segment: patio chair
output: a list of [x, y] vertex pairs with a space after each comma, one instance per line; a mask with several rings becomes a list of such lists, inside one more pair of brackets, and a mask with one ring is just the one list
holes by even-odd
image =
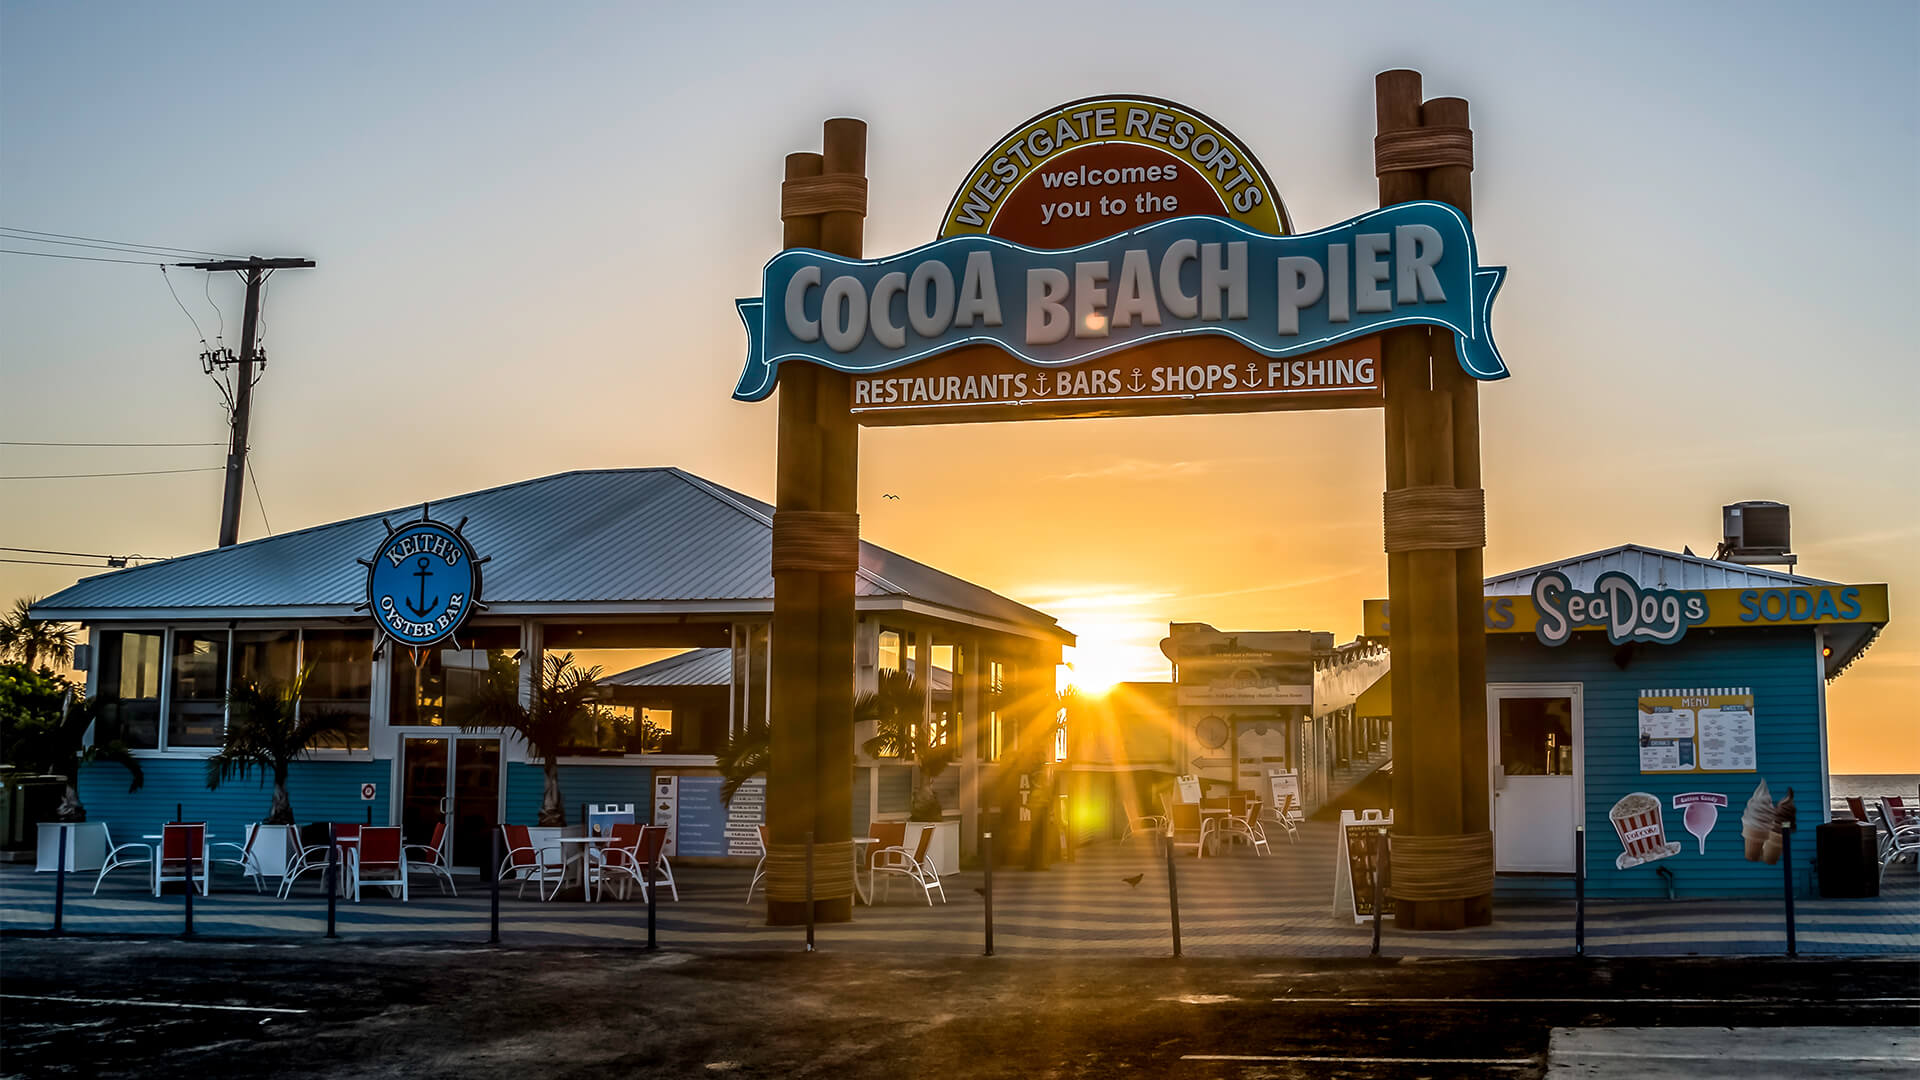
[[426, 872], [436, 875], [436, 882], [443, 894], [450, 893], [457, 897], [457, 890], [451, 876], [450, 855], [447, 849], [448, 832], [444, 820], [436, 822], [430, 845], [406, 845], [404, 851], [420, 855], [408, 855], [405, 868], [409, 873]]
[[397, 898], [404, 902], [409, 901], [408, 877], [401, 829], [396, 826], [361, 827], [358, 836], [358, 850], [351, 862], [351, 889], [354, 901], [359, 903], [362, 890], [369, 886], [397, 889]]
[[[249, 824], [245, 844], [237, 844], [227, 841], [213, 842], [208, 845], [210, 856], [215, 864], [236, 866], [243, 876], [250, 878], [255, 885], [257, 893], [263, 893], [262, 875], [258, 860], [253, 850], [257, 837], [263, 829], [272, 829], [278, 827]], [[217, 854], [220, 849], [231, 849], [235, 854], [230, 857], [222, 857]]]
[[[330, 849], [328, 824], [314, 823], [304, 827], [286, 825], [288, 850], [292, 852], [277, 890], [277, 897], [287, 899], [299, 877], [312, 873], [325, 874]], [[344, 873], [344, 859], [336, 867], [336, 873]]]
[[180, 882], [191, 888], [196, 884], [204, 897], [210, 893], [210, 870], [207, 859], [206, 826], [204, 822], [190, 823], [168, 823], [162, 826], [162, 838], [154, 865], [153, 887], [155, 896], [159, 896], [165, 883]]
[[524, 825], [501, 825], [503, 838], [508, 851], [496, 872], [501, 881], [519, 879], [521, 883], [516, 895], [523, 897], [526, 884], [535, 882], [542, 899], [547, 899], [545, 889], [548, 882], [552, 882], [557, 893], [565, 872], [565, 863], [556, 847], [534, 848], [529, 827]]
[[755, 889], [760, 886], [766, 875], [766, 867], [770, 845], [769, 827], [765, 824], [759, 824], [756, 828], [760, 852], [749, 887], [746, 904], [751, 905]]
[[1170, 822], [1167, 834], [1168, 840], [1177, 853], [1181, 848], [1193, 848], [1198, 856], [1204, 856], [1204, 841], [1208, 831], [1198, 803], [1173, 803], [1170, 807]]
[[1889, 830], [1885, 843], [1881, 850], [1879, 871], [1882, 878], [1889, 865], [1910, 855], [1915, 857], [1916, 867], [1920, 867], [1920, 823], [1900, 825], [1890, 805], [1891, 798], [1882, 798], [1878, 806], [1882, 819], [1882, 824]]
[[1880, 801], [1886, 810], [1889, 823], [1893, 828], [1904, 828], [1915, 825], [1920, 825], [1920, 807], [1909, 807], [1901, 796], [1883, 796]]
[[943, 886], [928, 853], [935, 830], [931, 827], [925, 827], [921, 831], [914, 851], [910, 852], [903, 846], [898, 845], [881, 848], [874, 853], [871, 872], [889, 874], [884, 880], [888, 886], [895, 876], [907, 877], [920, 888], [928, 906], [932, 906], [932, 894], [938, 890], [943, 904], [947, 902]]
[[611, 826], [622, 823], [631, 824], [637, 822], [634, 804], [587, 804], [585, 822], [587, 826], [587, 836], [611, 835]]
[[1290, 843], [1297, 844], [1299, 831], [1300, 809], [1291, 794], [1282, 796], [1282, 805], [1275, 807], [1261, 806], [1258, 816], [1259, 821], [1264, 824], [1277, 824], [1283, 829]]
[[1240, 812], [1234, 824], [1235, 834], [1245, 837], [1257, 854], [1272, 854], [1268, 839], [1260, 818], [1263, 803], [1258, 798], [1244, 797], [1240, 800]]
[[1166, 798], [1163, 792], [1159, 798], [1163, 813], [1154, 814], [1129, 815], [1126, 835], [1123, 839], [1129, 838], [1136, 834], [1151, 835], [1164, 834], [1170, 824], [1170, 819], [1165, 810]]
[[100, 825], [108, 852], [97, 878], [92, 893], [96, 896], [101, 883], [107, 874], [116, 869], [135, 866], [147, 867], [150, 874], [153, 857], [153, 847], [145, 842], [135, 842], [119, 845], [113, 843], [108, 826], [104, 821]]
[[678, 900], [677, 889], [668, 858], [664, 852], [667, 830], [665, 826], [615, 824], [615, 843], [607, 849], [600, 882], [601, 895], [604, 896], [607, 874], [622, 875], [618, 897], [626, 900], [633, 885], [638, 883], [643, 901], [647, 898], [649, 866], [653, 887], [667, 886], [674, 900]]
[[1225, 799], [1228, 812], [1225, 816], [1216, 815], [1209, 819], [1210, 834], [1225, 840], [1245, 841], [1257, 851], [1265, 839], [1257, 834], [1252, 814], [1257, 811], [1257, 805], [1244, 794], [1236, 792]]

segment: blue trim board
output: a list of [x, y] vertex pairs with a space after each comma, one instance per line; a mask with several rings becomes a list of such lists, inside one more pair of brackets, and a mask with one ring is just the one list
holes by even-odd
[[[1488, 683], [1576, 682], [1583, 684], [1585, 822], [1587, 833], [1587, 896], [1597, 899], [1665, 898], [1668, 887], [1658, 868], [1671, 871], [1675, 898], [1781, 896], [1783, 867], [1745, 860], [1739, 818], [1757, 784], [1764, 778], [1776, 800], [1793, 788], [1800, 826], [1794, 837], [1795, 888], [1800, 896], [1813, 894], [1814, 827], [1825, 819], [1819, 721], [1822, 686], [1812, 630], [1697, 628], [1679, 643], [1614, 646], [1598, 633], [1580, 633], [1570, 643], [1552, 648], [1522, 634], [1488, 636]], [[1749, 686], [1754, 694], [1758, 770], [1750, 773], [1640, 773], [1638, 743], [1638, 699], [1643, 689]], [[1621, 796], [1637, 790], [1659, 798], [1667, 840], [1682, 844], [1679, 854], [1624, 870], [1614, 867], [1622, 848], [1608, 813]], [[1672, 803], [1674, 795], [1695, 791], [1723, 793], [1728, 799], [1702, 853]], [[1503, 898], [1570, 897], [1572, 880], [1501, 876], [1495, 894]]]

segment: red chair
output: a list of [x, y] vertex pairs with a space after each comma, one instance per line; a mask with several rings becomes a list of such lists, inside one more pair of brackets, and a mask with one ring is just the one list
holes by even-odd
[[516, 895], [524, 897], [525, 884], [536, 881], [543, 897], [546, 882], [553, 879], [557, 893], [559, 880], [564, 876], [565, 866], [556, 848], [536, 849], [532, 844], [529, 827], [522, 825], [501, 825], [503, 838], [508, 850], [496, 872], [501, 881], [510, 881], [518, 877], [521, 883]]
[[457, 897], [457, 892], [451, 876], [450, 857], [447, 846], [448, 835], [445, 822], [441, 821], [435, 824], [430, 845], [407, 845], [405, 851], [422, 853], [417, 857], [409, 855], [406, 865], [407, 872], [427, 872], [435, 874], [443, 895], [450, 891]]
[[409, 899], [408, 881], [401, 830], [396, 826], [361, 827], [358, 831], [358, 849], [351, 863], [351, 888], [355, 902], [360, 901], [363, 888], [370, 886], [382, 886], [397, 890], [396, 894], [403, 903]]
[[[642, 900], [647, 898], [647, 877], [651, 877], [654, 888], [664, 885], [671, 891], [674, 900], [678, 901], [677, 888], [668, 859], [664, 852], [667, 830], [665, 826], [648, 826], [614, 824], [613, 831], [614, 843], [605, 854], [600, 883], [601, 894], [604, 898], [607, 873], [615, 873], [623, 876], [618, 895], [625, 900], [634, 882], [640, 884]], [[638, 830], [637, 836], [627, 830]]]
[[871, 824], [869, 835], [875, 840], [866, 854], [869, 873], [871, 872], [879, 852], [884, 850], [904, 847], [905, 841], [906, 824], [902, 822], [877, 822]]
[[[154, 864], [154, 894], [160, 895], [163, 885], [168, 882], [198, 883], [203, 896], [209, 893], [210, 873], [206, 856], [206, 823], [168, 823], [163, 826], [159, 857]], [[190, 882], [189, 871], [190, 862], [192, 874]]]

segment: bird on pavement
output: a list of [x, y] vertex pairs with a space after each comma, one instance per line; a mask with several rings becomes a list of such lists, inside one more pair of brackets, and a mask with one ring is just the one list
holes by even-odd
[[1145, 877], [1144, 873], [1141, 873], [1120, 879], [1132, 887], [1137, 887]]

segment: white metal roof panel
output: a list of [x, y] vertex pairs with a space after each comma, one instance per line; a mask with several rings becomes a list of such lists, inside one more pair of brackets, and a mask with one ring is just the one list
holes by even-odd
[[1488, 595], [1528, 595], [1538, 575], [1549, 570], [1563, 572], [1574, 589], [1590, 590], [1601, 573], [1618, 570], [1642, 587], [1690, 590], [1832, 585], [1837, 583], [1772, 570], [1629, 544], [1486, 578], [1485, 591]]

